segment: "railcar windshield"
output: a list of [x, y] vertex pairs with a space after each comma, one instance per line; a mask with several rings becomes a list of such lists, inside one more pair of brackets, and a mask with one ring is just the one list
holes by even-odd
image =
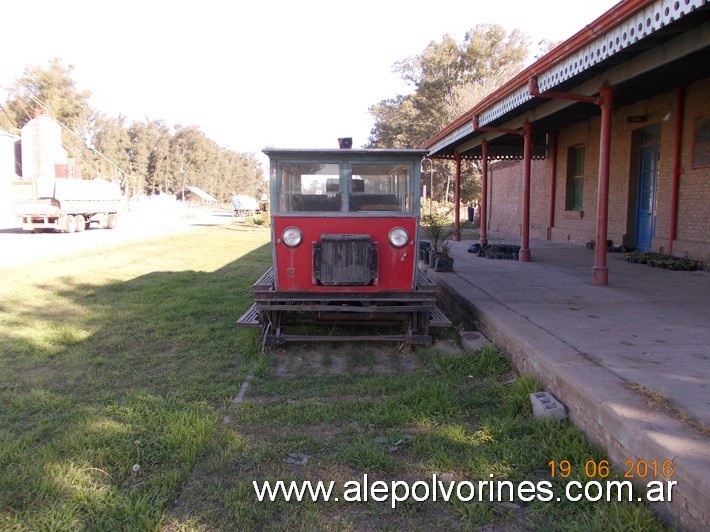
[[387, 211], [406, 212], [410, 210], [409, 199], [409, 188], [410, 182], [409, 167], [404, 165], [380, 164], [352, 164], [352, 192], [349, 197], [349, 211], [353, 212], [372, 211]]
[[342, 165], [334, 163], [285, 163], [281, 165], [278, 204], [278, 212], [411, 212], [413, 208], [411, 190], [411, 165], [401, 164], [362, 164]]
[[281, 171], [281, 191], [279, 199], [279, 212], [306, 211], [341, 211], [342, 201], [342, 196], [339, 183], [340, 169], [339, 165], [330, 163], [322, 164], [301, 164], [289, 163], [283, 165]]

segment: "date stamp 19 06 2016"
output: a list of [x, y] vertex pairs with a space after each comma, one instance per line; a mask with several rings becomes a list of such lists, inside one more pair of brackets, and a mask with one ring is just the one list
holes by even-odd
[[[588, 460], [582, 464], [574, 465], [568, 460], [549, 461], [550, 477], [569, 478], [604, 478], [615, 476], [607, 460]], [[628, 479], [656, 479], [663, 478], [670, 479], [674, 476], [673, 460], [629, 460], [624, 461], [623, 473], [619, 476]]]

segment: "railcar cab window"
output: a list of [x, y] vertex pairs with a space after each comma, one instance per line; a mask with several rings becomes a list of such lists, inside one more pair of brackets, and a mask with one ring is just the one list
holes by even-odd
[[410, 181], [409, 170], [408, 166], [398, 165], [370, 164], [352, 164], [352, 191], [349, 197], [349, 211], [354, 212], [372, 211], [405, 212], [412, 210], [409, 204], [409, 187]]
[[342, 195], [339, 182], [340, 170], [339, 165], [330, 163], [322, 164], [296, 164], [291, 163], [282, 165], [281, 176], [281, 190], [279, 198], [279, 212], [305, 211], [336, 212], [341, 211]]
[[409, 165], [393, 164], [364, 164], [342, 165], [335, 163], [285, 163], [281, 166], [278, 205], [279, 212], [412, 212], [410, 188], [410, 169]]

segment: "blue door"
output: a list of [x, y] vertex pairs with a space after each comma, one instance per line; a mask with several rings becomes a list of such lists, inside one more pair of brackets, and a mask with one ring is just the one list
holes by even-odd
[[641, 146], [639, 154], [639, 164], [636, 224], [635, 247], [641, 251], [650, 251], [654, 232], [655, 221], [656, 193], [658, 171], [659, 149], [658, 144]]

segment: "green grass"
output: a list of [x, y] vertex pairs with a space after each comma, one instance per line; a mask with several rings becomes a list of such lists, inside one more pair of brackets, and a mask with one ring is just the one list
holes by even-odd
[[[559, 529], [658, 529], [662, 527], [645, 504], [566, 504], [534, 502], [517, 505], [405, 501], [393, 510], [386, 502], [257, 502], [252, 481], [324, 480], [342, 484], [367, 474], [372, 480], [426, 480], [434, 473], [457, 481], [495, 478], [515, 481], [549, 479], [548, 461], [568, 460], [575, 465], [605, 457], [570, 424], [539, 423], [532, 418], [528, 395], [540, 388], [533, 378], [516, 376], [503, 353], [491, 348], [457, 357], [443, 356], [429, 349], [406, 350], [393, 345], [291, 347], [260, 355], [256, 331], [236, 328], [234, 322], [252, 301], [251, 286], [270, 262], [267, 229], [232, 224], [3, 271], [0, 304], [0, 530], [125, 530], [470, 529], [480, 527]], [[246, 376], [252, 375], [245, 402], [229, 408]], [[309, 456], [306, 465], [285, 463], [291, 452]], [[556, 494], [565, 485], [554, 480]]]
[[[655, 530], [664, 528], [647, 506], [637, 503], [560, 503], [539, 501], [509, 505], [487, 501], [483, 503], [405, 501], [393, 510], [388, 502], [347, 502], [342, 499], [347, 482], [368, 476], [371, 481], [430, 480], [434, 473], [448, 481], [508, 480], [513, 482], [551, 480], [556, 497], [563, 494], [565, 480], [550, 478], [549, 461], [569, 460], [573, 464], [605, 460], [602, 451], [593, 447], [571, 423], [539, 422], [532, 417], [529, 394], [541, 388], [533, 378], [516, 376], [503, 353], [491, 347], [459, 357], [442, 356], [427, 348], [403, 353], [392, 347], [366, 346], [356, 352], [332, 346], [322, 346], [317, 349], [293, 347], [264, 357], [265, 370], [251, 381], [250, 394], [231, 414], [231, 422], [218, 428], [204, 459], [196, 468], [194, 482], [182, 493], [182, 504], [171, 513], [170, 524], [177, 527], [188, 522], [191, 528], [231, 530], [236, 522], [241, 530], [318, 529], [345, 530], [378, 529], [475, 529], [482, 526], [521, 529], [636, 529]], [[340, 501], [258, 502], [251, 482], [276, 481], [333, 481]], [[356, 355], [369, 361], [370, 371], [356, 372], [348, 360]], [[286, 462], [291, 452], [309, 455], [309, 463], [297, 466]], [[343, 368], [336, 374], [330, 374], [333, 366]], [[314, 370], [318, 360], [326, 363]]]
[[213, 435], [228, 401], [236, 392], [252, 362], [256, 343], [253, 331], [234, 328], [234, 321], [251, 302], [251, 285], [268, 263], [267, 231], [226, 227], [202, 230], [161, 240], [137, 243], [34, 266], [5, 270], [0, 295], [3, 307], [0, 328], [0, 529], [37, 530], [114, 529], [159, 530], [165, 515]]

